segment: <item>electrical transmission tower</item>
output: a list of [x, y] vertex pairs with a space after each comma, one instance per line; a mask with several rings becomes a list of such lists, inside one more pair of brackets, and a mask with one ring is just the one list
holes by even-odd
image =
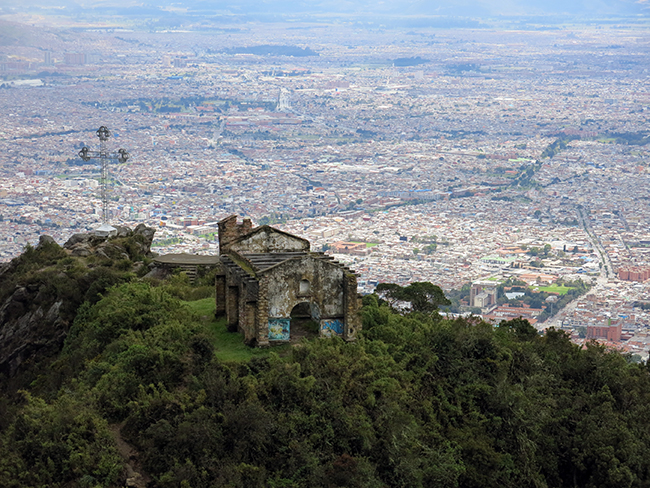
[[124, 149], [118, 149], [117, 152], [110, 153], [106, 147], [106, 142], [109, 138], [111, 134], [107, 127], [101, 126], [96, 133], [100, 140], [100, 151], [92, 151], [87, 147], [83, 147], [78, 154], [83, 161], [88, 161], [92, 158], [97, 158], [101, 160], [101, 176], [100, 181], [102, 205], [102, 227], [111, 227], [108, 223], [108, 163], [110, 159], [117, 160], [121, 163], [126, 162], [129, 158], [129, 153]]

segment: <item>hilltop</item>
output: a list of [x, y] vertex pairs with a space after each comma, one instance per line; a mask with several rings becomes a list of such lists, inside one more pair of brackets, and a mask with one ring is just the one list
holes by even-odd
[[3, 359], [0, 411], [0, 485], [10, 487], [45, 486], [87, 487], [106, 486], [352, 487], [499, 486], [644, 486], [650, 471], [650, 431], [646, 423], [650, 394], [650, 373], [647, 366], [592, 343], [584, 350], [572, 344], [564, 333], [552, 330], [543, 338], [524, 320], [514, 320], [495, 327], [475, 319], [448, 321], [432, 310], [398, 312], [372, 294], [364, 298], [362, 334], [356, 342], [347, 343], [338, 338], [321, 338], [278, 349], [250, 350], [214, 318], [213, 276], [199, 276], [193, 286], [182, 273], [163, 280], [147, 278], [149, 256], [144, 228], [107, 240], [79, 237], [61, 247], [48, 237], [3, 268], [0, 275], [1, 335], [13, 330], [14, 360]]
[[133, 230], [120, 226], [115, 236], [111, 238], [97, 236], [93, 234], [75, 234], [61, 247], [50, 236], [42, 235], [36, 247], [27, 246], [23, 254], [0, 268], [0, 371], [10, 379], [20, 370], [28, 369], [44, 359], [54, 356], [61, 348], [79, 307], [83, 302], [95, 303], [110, 286], [129, 280], [148, 271], [144, 263], [151, 258], [150, 248], [154, 233], [153, 229], [140, 225]]

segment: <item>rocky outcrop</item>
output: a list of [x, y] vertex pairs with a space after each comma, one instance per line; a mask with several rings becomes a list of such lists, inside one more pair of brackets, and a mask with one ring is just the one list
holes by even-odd
[[152, 253], [150, 250], [156, 230], [143, 224], [139, 224], [136, 228], [132, 230], [127, 227], [119, 226], [115, 227], [116, 231], [114, 236], [101, 236], [91, 233], [80, 233], [72, 235], [63, 246], [72, 256], [85, 257], [96, 255], [105, 259], [132, 259], [138, 256], [148, 256]]
[[54, 244], [58, 244], [56, 242], [51, 236], [47, 235], [41, 235], [39, 239], [39, 243], [36, 248], [39, 248], [45, 246]]
[[[75, 234], [65, 243], [62, 250], [50, 236], [42, 235], [37, 246], [10, 262], [0, 266], [0, 375], [11, 378], [28, 365], [34, 365], [45, 359], [53, 356], [60, 351], [78, 306], [82, 303], [86, 291], [94, 278], [90, 266], [86, 275], [68, 275], [64, 268], [55, 269], [57, 261], [70, 255], [83, 258], [93, 256], [112, 261], [128, 260], [133, 261], [140, 256], [149, 256], [155, 230], [141, 224], [132, 230], [127, 227], [118, 227], [114, 236], [104, 237], [91, 234]], [[132, 268], [142, 267], [142, 262], [133, 264]], [[109, 281], [101, 286], [110, 286]], [[98, 293], [103, 291], [100, 286]]]
[[51, 304], [44, 304], [32, 310], [31, 303], [35, 301], [39, 290], [18, 286], [14, 291], [12, 295], [6, 299], [0, 308], [0, 372], [9, 377], [13, 377], [24, 362], [35, 362], [42, 358], [50, 356], [59, 351], [66, 336], [70, 324], [61, 317], [62, 301], [57, 301]]
[[139, 243], [140, 247], [139, 249], [141, 254], [146, 256], [150, 255], [150, 250], [154, 237], [155, 233], [155, 229], [148, 227], [143, 224], [139, 224], [133, 231], [133, 235], [136, 236], [136, 241]]

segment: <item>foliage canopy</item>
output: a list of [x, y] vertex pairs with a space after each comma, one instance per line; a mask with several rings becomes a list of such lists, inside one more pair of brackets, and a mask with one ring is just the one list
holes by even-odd
[[552, 330], [542, 338], [525, 320], [504, 321], [497, 327], [475, 320], [446, 320], [431, 312], [441, 299], [436, 290], [420, 283], [404, 287], [414, 308], [426, 313], [398, 314], [372, 294], [364, 299], [362, 338], [351, 344], [336, 338], [305, 341], [282, 356], [274, 353], [246, 361], [219, 361], [213, 352], [220, 347], [198, 316], [164, 288], [135, 281], [116, 285], [93, 304], [88, 302], [79, 309], [63, 350], [54, 364], [34, 383], [10, 413], [0, 437], [0, 485], [8, 487], [45, 486], [116, 486], [124, 483], [126, 461], [117, 451], [118, 438], [136, 449], [138, 464], [153, 486], [306, 487], [489, 487], [643, 487], [650, 477], [650, 374], [646, 365], [630, 363], [625, 356], [592, 343], [584, 350], [572, 344], [564, 333]]

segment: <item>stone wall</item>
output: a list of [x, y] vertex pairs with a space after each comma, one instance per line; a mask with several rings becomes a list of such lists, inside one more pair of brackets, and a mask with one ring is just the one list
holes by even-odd
[[[294, 306], [302, 302], [316, 303], [320, 311], [321, 318], [344, 317], [343, 283], [344, 273], [343, 269], [326, 261], [306, 255], [298, 259], [292, 259], [277, 266], [264, 273], [269, 279], [268, 292], [268, 316], [274, 318], [288, 318]], [[306, 279], [309, 283], [309, 292], [300, 294], [300, 282]]]
[[241, 224], [237, 224], [237, 215], [232, 215], [218, 222], [219, 245], [220, 255], [225, 253], [230, 249], [230, 244], [239, 238], [249, 233], [252, 229], [252, 223], [250, 218], [244, 218]]
[[310, 244], [307, 240], [282, 232], [267, 226], [263, 226], [256, 229], [245, 237], [240, 237], [238, 241], [233, 242], [229, 245], [229, 249], [242, 253], [261, 253], [284, 252], [307, 252], [310, 248]]
[[270, 280], [268, 276], [260, 277], [259, 286], [257, 308], [257, 345], [261, 347], [268, 346], [269, 344], [269, 333], [268, 329], [269, 315], [268, 311], [269, 309], [269, 302], [268, 298], [269, 280]]
[[346, 340], [355, 340], [358, 331], [361, 327], [359, 312], [360, 306], [360, 299], [357, 292], [357, 278], [355, 274], [349, 272], [345, 274], [344, 283], [344, 296], [345, 318], [343, 336]]

